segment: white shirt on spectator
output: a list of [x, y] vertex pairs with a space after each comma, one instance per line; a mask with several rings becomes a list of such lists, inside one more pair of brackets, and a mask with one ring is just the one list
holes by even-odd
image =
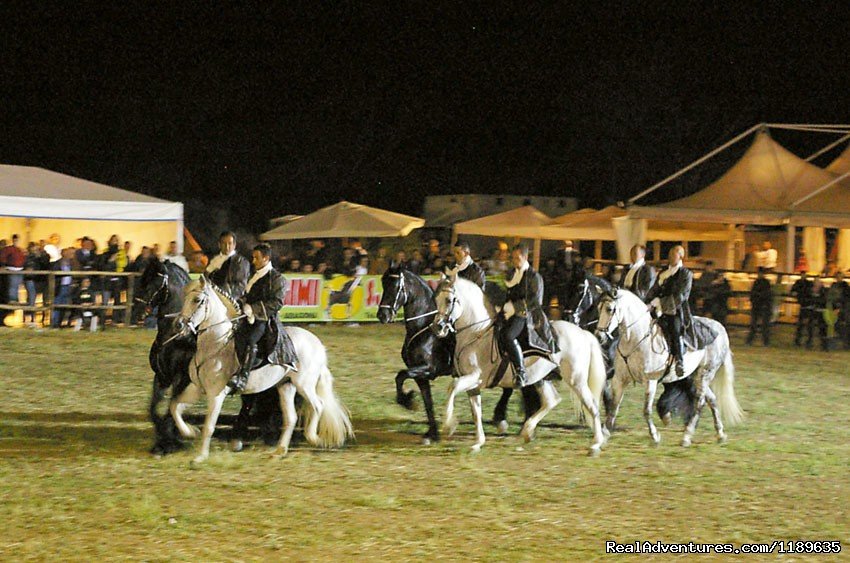
[[778, 253], [776, 249], [770, 248], [771, 249], [764, 250], [758, 253], [758, 267], [770, 269], [775, 269], [777, 265]]

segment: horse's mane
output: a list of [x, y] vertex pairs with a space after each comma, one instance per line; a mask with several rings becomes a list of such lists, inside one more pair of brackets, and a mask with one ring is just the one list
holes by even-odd
[[210, 280], [207, 277], [207, 283], [219, 297], [227, 308], [230, 315], [235, 315], [237, 316], [242, 314], [242, 309], [241, 305], [226, 292]]
[[487, 312], [488, 316], [493, 317], [495, 314], [495, 309], [487, 296], [477, 284], [464, 278], [458, 277], [451, 281], [451, 279], [444, 280], [441, 284], [452, 284], [462, 293], [469, 296], [480, 295], [480, 298]]

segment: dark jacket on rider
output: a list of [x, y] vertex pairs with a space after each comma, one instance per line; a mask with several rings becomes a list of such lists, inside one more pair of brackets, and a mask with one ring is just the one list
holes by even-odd
[[[542, 278], [530, 265], [518, 283], [507, 289], [507, 297], [506, 302], [512, 302], [516, 316], [525, 318], [529, 346], [546, 353], [552, 353], [557, 351], [557, 346], [555, 342], [549, 321], [543, 310], [542, 304], [544, 288]], [[507, 271], [506, 279], [510, 280], [514, 277], [515, 269]]]
[[[467, 267], [457, 272], [458, 277], [463, 278], [476, 284], [483, 290], [486, 282], [485, 272], [481, 267], [474, 262], [471, 262]], [[453, 270], [449, 269], [447, 270], [450, 272]]]
[[256, 319], [255, 323], [264, 323], [266, 327], [266, 332], [271, 331], [273, 339], [266, 334], [266, 341], [275, 343], [267, 351], [269, 364], [278, 365], [294, 365], [297, 358], [291, 340], [281, 324], [278, 314], [284, 303], [287, 289], [287, 282], [283, 275], [271, 268], [269, 272], [256, 281], [248, 292], [240, 299], [240, 303], [250, 305]]
[[650, 265], [645, 263], [638, 267], [633, 276], [629, 279], [632, 267], [623, 273], [621, 284], [623, 288], [629, 290], [641, 299], [646, 301], [646, 296], [655, 283], [656, 277], [655, 269]]
[[[659, 275], [655, 284], [646, 296], [645, 300], [648, 304], [657, 297], [660, 301], [662, 316], [662, 325], [671, 347], [671, 351], [681, 359], [681, 340], [688, 332], [692, 341], [696, 341], [693, 319], [689, 304], [689, 299], [693, 278], [692, 273], [683, 264], [676, 272], [662, 281], [662, 275]], [[674, 332], [678, 334], [668, 334]]]
[[250, 277], [251, 266], [246, 258], [239, 254], [235, 253], [223, 263], [220, 268], [212, 272], [207, 272], [207, 277], [217, 286], [229, 294], [232, 298], [237, 300], [241, 298], [245, 292], [246, 285]]

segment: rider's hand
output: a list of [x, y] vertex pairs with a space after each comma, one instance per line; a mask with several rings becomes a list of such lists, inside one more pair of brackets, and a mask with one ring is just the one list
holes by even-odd
[[504, 304], [502, 311], [506, 320], [510, 318], [515, 314], [515, 309], [512, 303], [509, 301]]
[[243, 307], [243, 312], [246, 316], [249, 323], [250, 324], [254, 324], [255, 320], [255, 316], [254, 315], [253, 310], [250, 304], [245, 304]]

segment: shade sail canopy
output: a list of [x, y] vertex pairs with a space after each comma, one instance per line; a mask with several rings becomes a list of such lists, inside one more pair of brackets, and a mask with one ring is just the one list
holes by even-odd
[[826, 170], [838, 175], [844, 174], [850, 171], [850, 144], [848, 144], [844, 151], [831, 163], [826, 167]]
[[[688, 197], [655, 206], [633, 206], [629, 211], [631, 216], [653, 219], [723, 223], [780, 224], [791, 222], [803, 224], [803, 218], [794, 215], [805, 213], [809, 221], [831, 222], [836, 206], [817, 196], [798, 206], [793, 205], [832, 182], [837, 176], [798, 157], [774, 141], [765, 130], [755, 134], [754, 141], [742, 158], [719, 179], [702, 190]], [[850, 222], [850, 209], [845, 215]], [[824, 215], [819, 219], [813, 216]]]
[[87, 235], [102, 244], [113, 234], [118, 234], [122, 241], [132, 241], [132, 252], [137, 253], [143, 245], [158, 244], [165, 249], [170, 241], [176, 241], [181, 249], [183, 241], [183, 203], [168, 201], [35, 167], [7, 165], [0, 165], [0, 231], [5, 235], [20, 234], [26, 242], [45, 239], [55, 234], [59, 236], [61, 245], [71, 245], [75, 240]]
[[377, 237], [396, 237], [405, 236], [415, 229], [420, 228], [424, 225], [424, 219], [401, 214], [363, 205], [342, 201], [336, 204], [321, 209], [268, 231], [259, 237], [263, 240], [275, 240], [360, 237], [366, 238]]
[[501, 237], [515, 237], [535, 239], [547, 238], [545, 227], [553, 220], [547, 215], [530, 205], [503, 212], [455, 224], [455, 233], [462, 234]]

